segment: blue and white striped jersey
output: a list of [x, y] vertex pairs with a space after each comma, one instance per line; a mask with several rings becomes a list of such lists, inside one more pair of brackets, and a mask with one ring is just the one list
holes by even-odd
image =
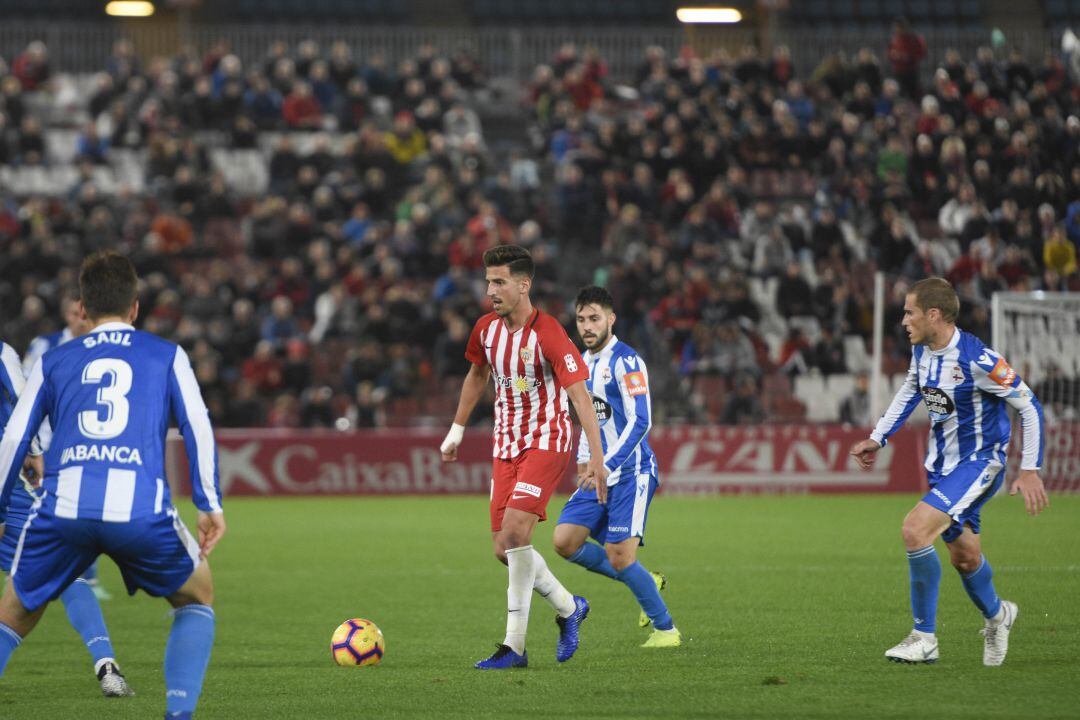
[[18, 356], [12, 347], [0, 341], [0, 432], [4, 428], [13, 411], [24, 385], [24, 380]]
[[1000, 355], [984, 345], [980, 339], [957, 328], [948, 345], [937, 352], [924, 345], [915, 346], [906, 380], [870, 436], [882, 446], [904, 422], [922, 399], [926, 404], [931, 421], [925, 468], [930, 472], [948, 475], [960, 462], [992, 459], [1004, 465], [1011, 433], [1011, 423], [1005, 403], [1019, 411], [1023, 432], [1022, 469], [1038, 469], [1042, 464], [1044, 444], [1044, 425], [1041, 405], [1028, 386]]
[[[651, 404], [647, 369], [644, 362], [631, 347], [612, 336], [606, 346], [597, 355], [588, 350], [582, 355], [590, 374], [585, 384], [592, 397], [600, 428], [605, 464], [609, 472], [607, 484], [612, 487], [625, 475], [633, 476], [647, 474], [658, 477], [656, 458], [648, 442], [648, 434], [651, 427]], [[583, 430], [578, 447], [578, 463], [586, 463], [592, 454]]]
[[75, 337], [70, 328], [66, 327], [61, 331], [39, 336], [32, 340], [22, 361], [22, 371], [24, 377], [28, 377], [34, 365], [45, 353], [54, 348], [66, 343]]
[[53, 440], [46, 453], [41, 512], [64, 518], [125, 522], [170, 511], [171, 499], [165, 476], [165, 440], [171, 414], [184, 438], [189, 459], [194, 502], [201, 511], [221, 510], [215, 445], [208, 413], [186, 353], [174, 344], [120, 322], [104, 324], [76, 340], [49, 351], [35, 365], [0, 441], [0, 518], [1, 522], [28, 446], [46, 416], [52, 422]]

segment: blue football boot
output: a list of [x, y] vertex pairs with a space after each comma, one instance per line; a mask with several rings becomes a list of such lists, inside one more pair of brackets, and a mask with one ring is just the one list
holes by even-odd
[[477, 669], [488, 670], [496, 670], [527, 667], [528, 663], [527, 654], [527, 650], [519, 655], [506, 645], [499, 645], [497, 650], [487, 659], [477, 662], [474, 667]]
[[556, 658], [559, 663], [569, 660], [577, 650], [579, 645], [579, 630], [581, 625], [587, 617], [590, 608], [586, 598], [579, 596], [574, 596], [575, 610], [569, 617], [565, 618], [557, 616], [556, 620], [560, 633], [557, 645]]

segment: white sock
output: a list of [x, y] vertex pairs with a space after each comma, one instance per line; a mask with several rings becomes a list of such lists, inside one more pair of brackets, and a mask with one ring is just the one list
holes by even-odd
[[914, 633], [926, 639], [931, 640], [937, 639], [936, 638], [935, 634], [917, 630], [913, 630]]
[[507, 593], [508, 609], [506, 634], [504, 644], [510, 647], [516, 654], [523, 654], [525, 647], [525, 642], [535, 569], [535, 554], [531, 545], [506, 550], [509, 581]]
[[1001, 624], [1006, 618], [1006, 607], [1004, 602], [1002, 602], [998, 612], [995, 616], [989, 619], [989, 622], [993, 624]]
[[94, 670], [95, 674], [107, 663], [112, 663], [118, 667], [114, 658], [110, 657], [106, 657], [99, 660], [95, 663]]
[[576, 609], [573, 595], [565, 588], [551, 572], [542, 556], [534, 548], [533, 553], [534, 557], [535, 575], [533, 589], [546, 600], [560, 617], [569, 617]]

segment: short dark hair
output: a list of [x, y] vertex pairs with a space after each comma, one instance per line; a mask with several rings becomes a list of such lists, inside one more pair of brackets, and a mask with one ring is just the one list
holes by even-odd
[[88, 256], [82, 263], [79, 278], [80, 295], [87, 315], [91, 318], [99, 318], [126, 314], [136, 299], [138, 278], [134, 266], [126, 256], [113, 251], [102, 251]]
[[523, 247], [515, 245], [497, 245], [485, 251], [483, 255], [483, 260], [485, 268], [504, 266], [508, 266], [509, 272], [513, 275], [525, 275], [531, 279], [535, 276], [535, 264], [529, 251]]
[[919, 281], [913, 284], [907, 293], [915, 296], [915, 305], [925, 313], [934, 308], [939, 309], [943, 320], [948, 323], [955, 322], [959, 313], [959, 299], [952, 285], [945, 279], [938, 277], [931, 277]]
[[614, 309], [614, 301], [608, 290], [602, 287], [593, 285], [585, 287], [580, 290], [575, 300], [575, 309], [579, 310], [584, 307], [591, 304], [595, 304], [610, 311]]

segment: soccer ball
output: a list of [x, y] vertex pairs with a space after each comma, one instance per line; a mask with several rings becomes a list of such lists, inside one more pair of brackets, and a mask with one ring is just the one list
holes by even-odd
[[379, 628], [369, 620], [358, 618], [346, 621], [337, 627], [332, 636], [331, 650], [334, 661], [341, 666], [357, 666], [374, 665], [380, 663], [385, 651], [385, 640]]

